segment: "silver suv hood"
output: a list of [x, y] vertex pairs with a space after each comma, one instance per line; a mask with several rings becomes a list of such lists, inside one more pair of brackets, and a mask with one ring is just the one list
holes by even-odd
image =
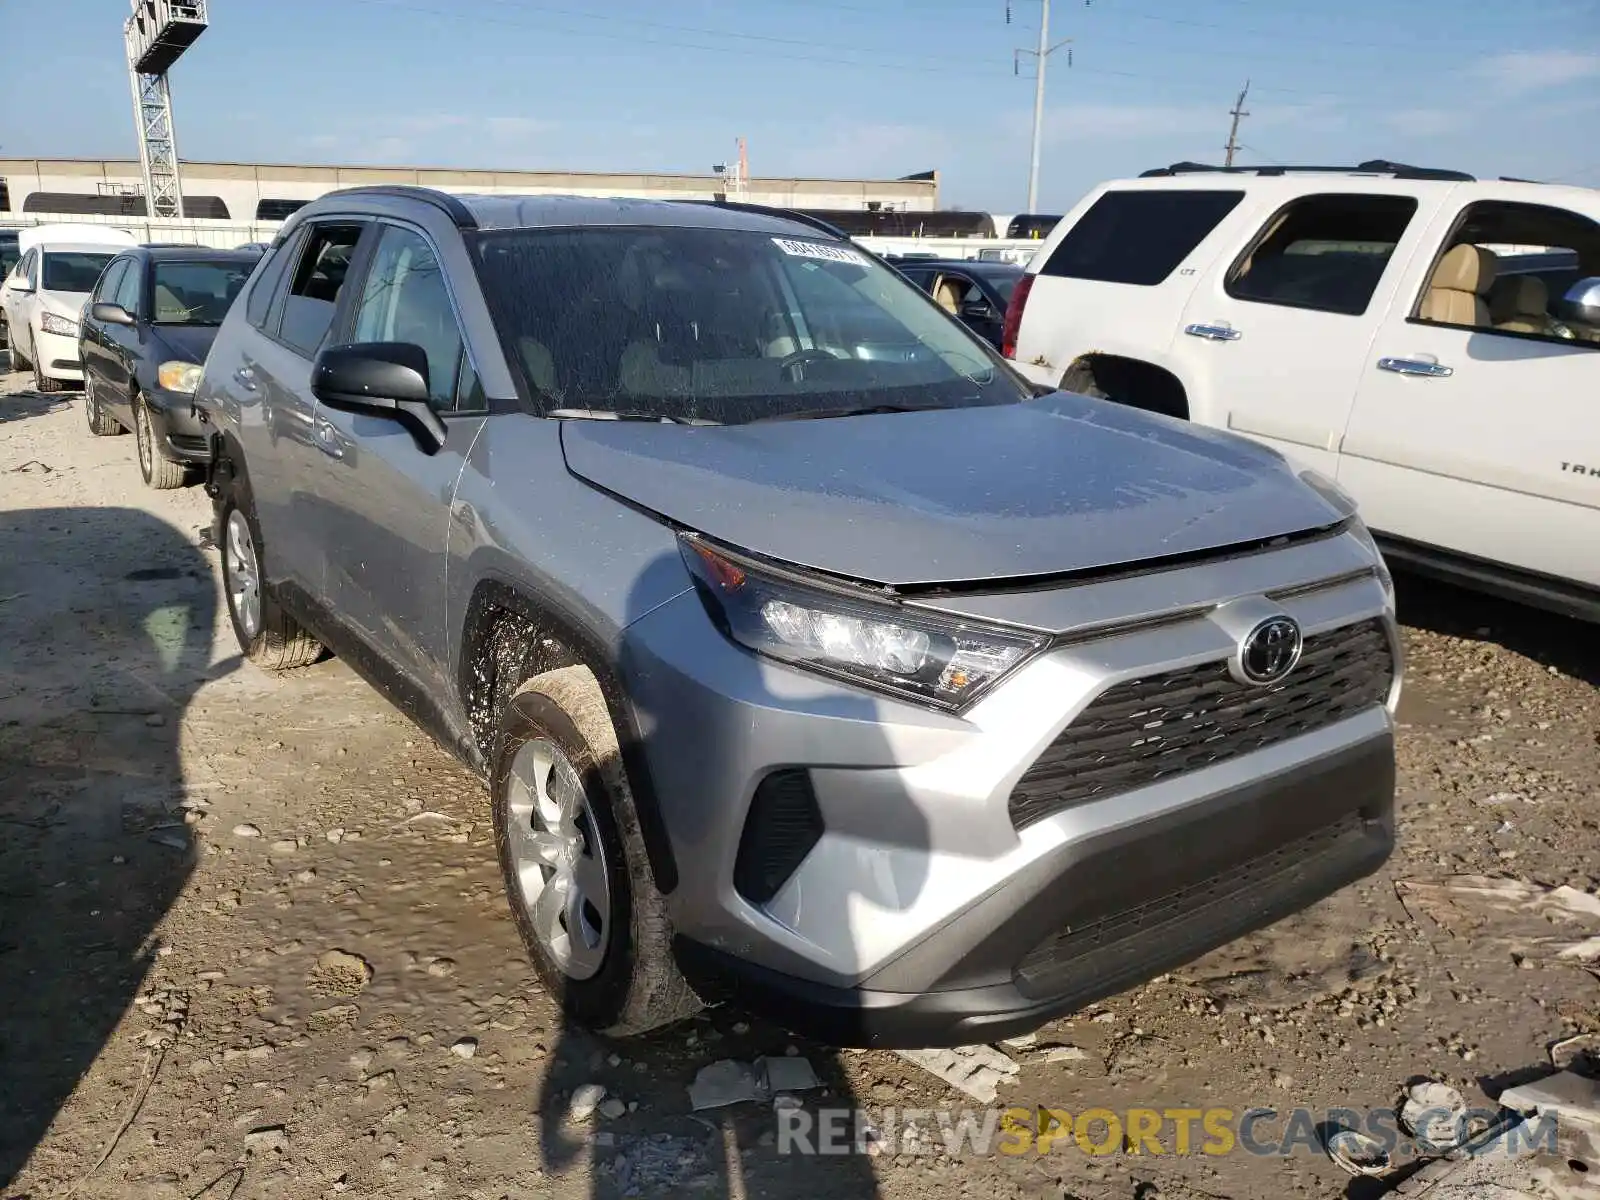
[[1296, 477], [1279, 455], [1240, 438], [1066, 392], [1015, 405], [710, 427], [571, 419], [562, 424], [567, 465], [578, 477], [711, 538], [779, 560], [866, 581], [894, 585], [984, 582], [1115, 567], [1272, 538], [1334, 524], [1342, 515]]

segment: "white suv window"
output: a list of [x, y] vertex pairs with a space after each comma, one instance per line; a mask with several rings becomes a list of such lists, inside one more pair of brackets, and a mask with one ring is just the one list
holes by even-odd
[[1158, 286], [1201, 244], [1244, 197], [1243, 190], [1141, 189], [1106, 192], [1072, 225], [1039, 272], [1043, 275], [1144, 286]]
[[1236, 299], [1349, 315], [1364, 314], [1396, 247], [1417, 210], [1417, 199], [1407, 196], [1360, 194], [1323, 194], [1299, 198], [1274, 215], [1229, 273], [1225, 290]]
[[1552, 206], [1500, 201], [1481, 201], [1465, 207], [1413, 307], [1412, 321], [1449, 325], [1424, 303], [1430, 289], [1443, 283], [1439, 269], [1447, 254], [1465, 245], [1478, 248], [1483, 269], [1475, 281], [1479, 318], [1469, 328], [1494, 334], [1591, 345], [1600, 344], [1600, 328], [1567, 302], [1568, 293], [1579, 281], [1600, 276], [1600, 223], [1584, 215]]

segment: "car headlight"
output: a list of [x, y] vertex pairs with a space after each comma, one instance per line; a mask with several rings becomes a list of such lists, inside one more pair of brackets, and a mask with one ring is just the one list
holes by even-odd
[[68, 337], [75, 338], [79, 335], [79, 323], [52, 313], [46, 312], [41, 315], [41, 321], [40, 325], [42, 332]]
[[1336, 508], [1348, 522], [1350, 532], [1362, 542], [1370, 553], [1376, 565], [1378, 577], [1392, 606], [1395, 598], [1393, 579], [1378, 545], [1359, 514], [1358, 504], [1350, 494], [1333, 480], [1313, 469], [1300, 472], [1300, 479]]
[[193, 394], [202, 379], [202, 367], [197, 364], [175, 361], [161, 363], [158, 369], [158, 382], [161, 389], [184, 394]]
[[771, 567], [711, 545], [693, 534], [681, 536], [682, 554], [710, 616], [727, 637], [746, 648], [781, 661], [951, 711], [965, 709], [1045, 644], [1043, 636], [979, 625], [915, 611], [843, 585], [837, 586]]

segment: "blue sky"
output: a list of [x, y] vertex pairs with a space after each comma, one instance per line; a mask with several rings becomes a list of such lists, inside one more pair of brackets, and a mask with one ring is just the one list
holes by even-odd
[[[995, 0], [463, 0], [211, 0], [212, 26], [172, 73], [180, 151], [184, 158], [591, 170], [702, 171], [732, 156], [735, 136], [748, 138], [753, 174], [894, 176], [938, 167], [944, 204], [1005, 213], [1024, 208], [1033, 97], [1030, 59], [1013, 75], [1013, 50], [1036, 39], [1039, 0]], [[1039, 208], [1059, 213], [1099, 180], [1182, 159], [1220, 161], [1232, 100], [1247, 77], [1252, 81], [1241, 161], [1353, 162], [1372, 157], [1600, 186], [1600, 0], [1318, 0], [1055, 0], [1052, 37], [1075, 40], [1051, 59]], [[8, 46], [46, 51], [7, 54], [7, 102], [0, 111], [0, 156], [129, 157], [136, 151], [120, 34], [126, 0], [9, 1], [2, 12]]]

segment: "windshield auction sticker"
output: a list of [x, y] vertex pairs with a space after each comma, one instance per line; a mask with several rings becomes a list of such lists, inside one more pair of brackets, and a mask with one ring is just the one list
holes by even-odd
[[802, 240], [774, 237], [773, 241], [783, 252], [791, 256], [858, 265], [866, 265], [866, 258], [857, 251], [833, 245]]

